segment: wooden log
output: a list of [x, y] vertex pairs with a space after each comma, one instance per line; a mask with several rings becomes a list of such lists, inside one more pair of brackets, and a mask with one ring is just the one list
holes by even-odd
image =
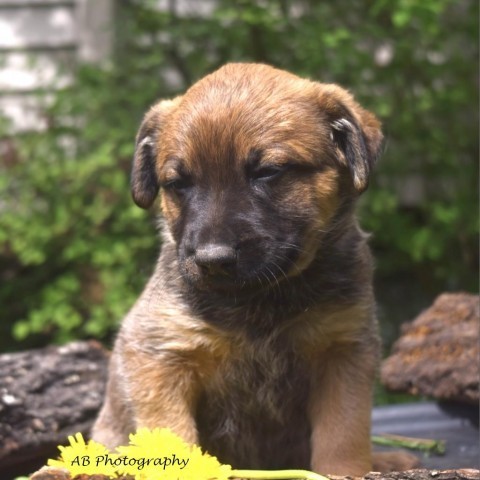
[[373, 472], [363, 477], [363, 480], [480, 480], [480, 471], [475, 469], [466, 469], [446, 470], [440, 471], [436, 470], [417, 469], [408, 471], [383, 473]]
[[392, 355], [384, 361], [381, 371], [382, 382], [389, 390], [431, 397], [443, 401], [453, 401], [478, 406], [479, 398], [479, 379], [478, 360], [480, 353], [478, 339], [480, 323], [480, 307], [479, 296], [463, 293], [450, 293], [439, 296], [431, 307], [419, 315], [414, 321], [403, 328], [402, 335], [394, 344]]
[[87, 434], [102, 403], [107, 373], [108, 353], [98, 342], [74, 342], [61, 347], [50, 347], [18, 353], [4, 354], [0, 356], [0, 478], [8, 478], [7, 475], [24, 474], [42, 465], [47, 457], [54, 458], [58, 453], [57, 445], [65, 443], [66, 437], [77, 432]]
[[[446, 470], [440, 471], [436, 470], [416, 469], [400, 472], [393, 472], [385, 473], [373, 472], [369, 473], [363, 477], [346, 477], [334, 476], [328, 477], [332, 480], [480, 480], [480, 471], [475, 469], [466, 469]], [[47, 467], [34, 474], [29, 478], [32, 480], [111, 480], [111, 477], [103, 475], [78, 475], [72, 478], [67, 472], [57, 469], [51, 467]], [[116, 480], [133, 480], [132, 477], [116, 477]]]

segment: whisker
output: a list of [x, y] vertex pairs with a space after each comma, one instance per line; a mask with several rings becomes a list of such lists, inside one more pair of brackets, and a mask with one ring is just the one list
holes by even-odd
[[[274, 272], [267, 266], [266, 268], [269, 273], [270, 273], [272, 277], [275, 282], [275, 285], [271, 282], [270, 283], [271, 286], [274, 287], [276, 285], [280, 294], [281, 290], [281, 287], [278, 279]], [[274, 266], [276, 266], [275, 263]]]

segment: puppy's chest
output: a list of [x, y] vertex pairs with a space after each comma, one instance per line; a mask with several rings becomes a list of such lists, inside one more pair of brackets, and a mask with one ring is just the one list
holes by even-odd
[[[279, 345], [260, 345], [241, 346], [226, 359], [219, 363], [212, 376], [205, 383], [203, 392], [197, 410], [197, 423], [202, 446], [225, 461], [234, 464], [271, 468], [280, 466], [261, 463], [267, 459], [278, 458], [277, 453], [290, 449], [293, 444], [300, 446], [308, 436], [308, 423], [306, 419], [306, 408], [309, 385], [309, 378], [307, 367], [302, 360], [286, 347]], [[302, 448], [302, 457], [306, 448]]]

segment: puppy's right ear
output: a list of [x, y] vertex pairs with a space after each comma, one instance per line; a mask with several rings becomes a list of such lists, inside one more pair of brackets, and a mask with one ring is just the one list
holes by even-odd
[[156, 161], [158, 153], [158, 146], [167, 118], [176, 108], [180, 100], [180, 96], [172, 100], [164, 100], [153, 106], [147, 113], [144, 118], [136, 137], [136, 143], [131, 176], [131, 191], [134, 202], [142, 208], [146, 209], [150, 207], [153, 203], [158, 194], [160, 186], [156, 169]]

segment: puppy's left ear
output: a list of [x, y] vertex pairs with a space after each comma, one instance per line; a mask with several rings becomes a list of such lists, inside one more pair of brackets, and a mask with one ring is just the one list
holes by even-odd
[[367, 188], [371, 171], [380, 153], [383, 137], [381, 130], [381, 124], [373, 114], [364, 109], [356, 102], [351, 94], [337, 85], [326, 84], [320, 84], [320, 106], [326, 112], [330, 130], [330, 134], [336, 149], [336, 154], [340, 163], [349, 168], [355, 189], [360, 193]]
[[137, 134], [131, 177], [131, 191], [133, 199], [137, 205], [145, 209], [150, 207], [153, 203], [158, 194], [160, 188], [156, 168], [157, 150], [163, 139], [165, 126], [169, 116], [176, 108], [179, 102], [181, 97], [178, 97], [173, 100], [167, 100], [161, 101], [152, 107], [145, 116]]

